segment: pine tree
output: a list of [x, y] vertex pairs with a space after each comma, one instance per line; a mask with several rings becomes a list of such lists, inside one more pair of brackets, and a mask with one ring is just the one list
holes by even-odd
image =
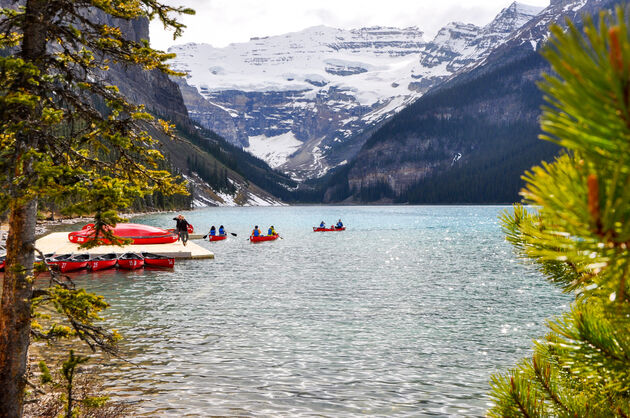
[[524, 176], [526, 185], [522, 193], [527, 204], [534, 205], [536, 209], [517, 206], [513, 212], [504, 214], [503, 223], [508, 240], [512, 243], [520, 257], [536, 264], [550, 282], [576, 295], [569, 311], [549, 322], [549, 333], [543, 340], [536, 342], [533, 355], [505, 374], [497, 374], [492, 379], [494, 405], [489, 412], [489, 416], [630, 416], [630, 410], [630, 125], [630, 35], [624, 7], [617, 7], [615, 15], [602, 12], [597, 23], [586, 17], [582, 33], [570, 22], [566, 30], [554, 25], [549, 44], [544, 53], [554, 72], [541, 83], [548, 105], [544, 110], [542, 125], [544, 138], [566, 148], [568, 152], [551, 163], [534, 168]]
[[[174, 75], [165, 62], [172, 56], [150, 48], [148, 41], [136, 42], [125, 38], [119, 28], [102, 23], [98, 17], [109, 17], [124, 20], [157, 18], [178, 37], [183, 27], [172, 15], [179, 13], [193, 13], [188, 9], [164, 5], [156, 0], [28, 0], [15, 3], [15, 8], [0, 9], [0, 185], [0, 212], [9, 211], [9, 230], [0, 315], [0, 417], [14, 417], [22, 414], [27, 353], [31, 335], [49, 339], [71, 335], [81, 338], [92, 347], [111, 347], [117, 336], [94, 325], [100, 310], [107, 306], [101, 298], [58, 281], [56, 285], [33, 295], [33, 271], [36, 215], [39, 200], [73, 196], [71, 212], [93, 214], [100, 235], [111, 236], [104, 227], [121, 221], [114, 211], [149, 193], [160, 191], [167, 195], [186, 190], [167, 171], [158, 168], [162, 157], [148, 131], [150, 126], [171, 135], [173, 126], [164, 121], [156, 120], [140, 106], [129, 103], [114, 86], [107, 84], [105, 75], [110, 64], [133, 65]], [[57, 311], [68, 319], [70, 325], [40, 329], [41, 323], [31, 328], [32, 310], [45, 303], [52, 304]]]

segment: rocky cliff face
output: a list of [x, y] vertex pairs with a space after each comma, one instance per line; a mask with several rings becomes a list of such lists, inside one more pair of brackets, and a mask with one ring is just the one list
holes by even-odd
[[511, 33], [537, 14], [540, 9], [515, 4], [500, 13], [493, 22], [484, 27], [460, 23], [452, 23], [443, 28], [433, 40], [427, 42], [418, 28], [394, 28], [378, 27], [349, 30], [319, 27], [281, 36], [253, 39], [247, 43], [218, 48], [202, 44], [191, 44], [173, 47], [171, 51], [176, 53], [175, 68], [190, 73], [185, 82], [199, 93], [184, 94], [192, 119], [217, 132], [278, 168], [300, 179], [322, 176], [332, 168], [346, 164], [360, 148], [371, 130], [465, 66], [483, 59]]
[[[181, 129], [192, 132], [193, 125], [190, 119], [181, 93], [177, 85], [166, 75], [157, 70], [145, 71], [135, 66], [112, 65], [111, 70], [104, 75], [113, 84], [119, 87], [122, 93], [132, 102], [145, 105], [149, 111], [159, 116], [167, 118], [177, 125]], [[149, 22], [145, 19], [131, 20], [115, 19], [95, 9], [89, 9], [86, 13], [92, 15], [94, 21], [118, 27], [127, 38], [138, 42], [144, 39], [149, 41]]]
[[557, 150], [552, 144], [538, 140], [540, 108], [543, 103], [542, 96], [536, 85], [548, 67], [538, 50], [547, 38], [549, 24], [563, 21], [566, 17], [579, 22], [583, 13], [596, 13], [599, 8], [612, 6], [613, 0], [576, 0], [572, 1], [556, 1], [507, 38], [504, 43], [482, 60], [465, 64], [457, 75], [447, 82], [435, 88], [408, 108], [398, 114], [370, 137], [355, 159], [340, 176], [331, 183], [326, 198], [332, 200], [348, 198], [363, 200], [395, 199], [419, 203], [452, 202], [512, 202], [518, 200], [521, 173], [541, 160], [553, 158]]

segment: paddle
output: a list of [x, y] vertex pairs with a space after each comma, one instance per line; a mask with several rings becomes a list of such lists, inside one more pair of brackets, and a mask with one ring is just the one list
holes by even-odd
[[233, 236], [236, 237], [239, 236], [235, 233], [229, 233]]

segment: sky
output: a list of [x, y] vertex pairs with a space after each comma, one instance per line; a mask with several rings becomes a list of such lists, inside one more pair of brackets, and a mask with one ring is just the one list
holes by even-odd
[[[224, 47], [231, 43], [245, 42], [254, 37], [270, 36], [299, 31], [308, 27], [323, 25], [337, 28], [350, 29], [372, 26], [419, 27], [425, 34], [425, 39], [431, 39], [441, 27], [454, 20], [483, 26], [488, 23], [504, 8], [510, 5], [514, 0], [312, 0], [308, 1], [300, 0], [162, 0], [162, 4], [183, 5], [195, 9], [196, 15], [179, 18], [187, 26], [182, 37], [173, 41], [171, 32], [165, 31], [160, 23], [152, 22], [150, 29], [151, 43], [154, 48], [165, 50], [172, 45], [192, 42], [210, 44], [216, 47]], [[549, 6], [549, 0], [523, 0], [519, 2], [535, 6]]]

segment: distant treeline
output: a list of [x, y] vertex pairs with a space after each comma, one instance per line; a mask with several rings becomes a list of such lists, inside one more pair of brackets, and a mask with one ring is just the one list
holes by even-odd
[[[325, 200], [329, 202], [345, 201], [370, 202], [384, 200], [399, 203], [509, 203], [520, 201], [519, 192], [524, 183], [521, 179], [522, 172], [544, 160], [551, 161], [560, 149], [554, 144], [539, 140], [540, 130], [538, 119], [543, 102], [542, 95], [536, 84], [537, 78], [531, 76], [546, 70], [547, 65], [539, 54], [532, 51], [516, 57], [490, 70], [482, 70], [436, 89], [402, 111], [373, 134], [354, 161], [327, 177]], [[395, 168], [411, 162], [418, 166], [432, 167], [429, 174], [416, 183], [401, 190], [394, 190], [387, 181], [388, 169], [395, 173]], [[359, 179], [372, 177], [383, 172], [383, 179], [363, 184]], [[453, 159], [455, 153], [462, 153], [459, 160]], [[353, 179], [354, 188], [350, 187], [349, 179]]]

